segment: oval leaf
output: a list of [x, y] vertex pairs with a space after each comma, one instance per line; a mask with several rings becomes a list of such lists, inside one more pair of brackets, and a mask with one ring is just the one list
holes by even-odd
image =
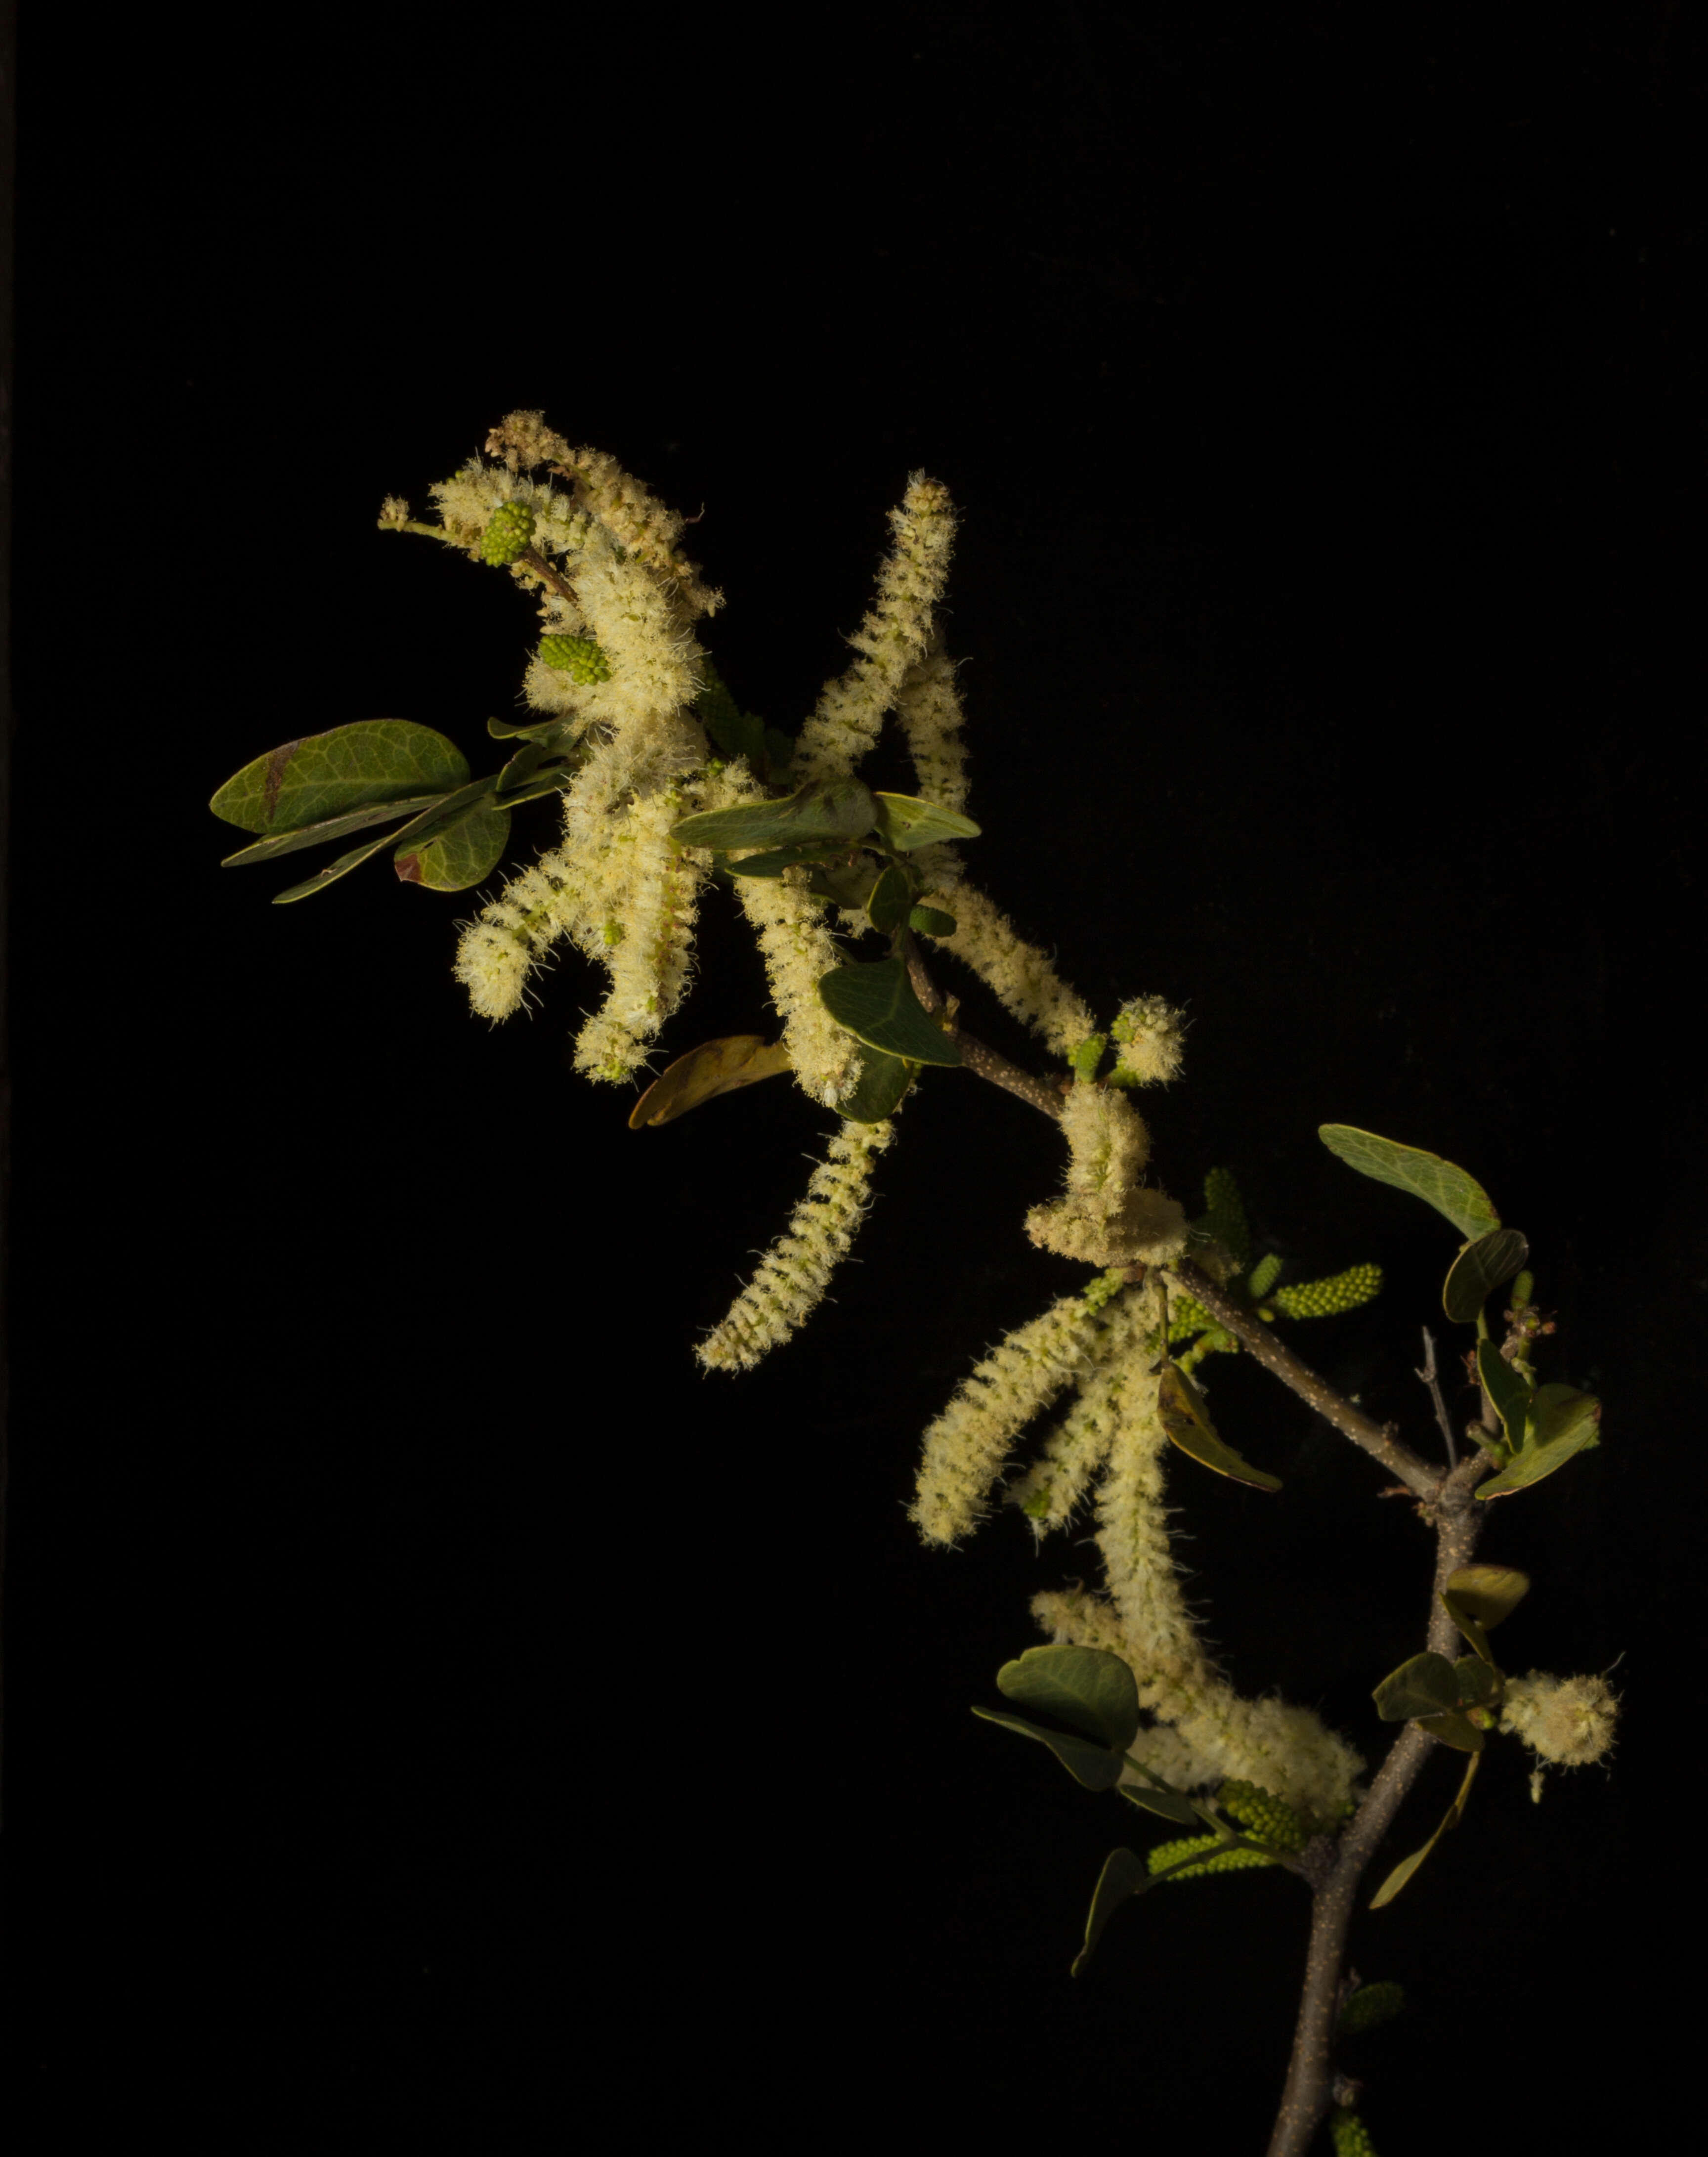
[[880, 1123], [892, 1115], [913, 1082], [914, 1068], [902, 1059], [876, 1050], [869, 1050], [862, 1061], [861, 1074], [851, 1093], [836, 1104], [837, 1112], [844, 1120], [862, 1123]]
[[1164, 1366], [1159, 1395], [1159, 1410], [1165, 1433], [1177, 1448], [1217, 1473], [1258, 1489], [1274, 1492], [1282, 1487], [1279, 1479], [1252, 1466], [1221, 1438], [1212, 1423], [1202, 1398], [1190, 1377], [1170, 1362]]
[[361, 721], [286, 744], [251, 762], [222, 786], [208, 805], [215, 815], [245, 830], [264, 833], [292, 831], [362, 806], [404, 801], [407, 797], [440, 794], [467, 783], [470, 768], [456, 744], [433, 729], [401, 718]]
[[840, 967], [824, 976], [816, 985], [821, 999], [835, 1020], [868, 1046], [913, 1062], [945, 1066], [959, 1065], [959, 1049], [924, 1011], [913, 989], [903, 960], [893, 958], [882, 961]]
[[1001, 1668], [995, 1682], [1005, 1696], [1070, 1724], [1073, 1727], [1124, 1752], [1133, 1742], [1140, 1727], [1140, 1712], [1135, 1679], [1124, 1660], [1109, 1651], [1063, 1645], [1032, 1647]]
[[[288, 832], [259, 841], [224, 858], [220, 866], [254, 865], [403, 816], [412, 816], [435, 806], [440, 795], [412, 796], [378, 805], [373, 805]], [[385, 842], [383, 837], [375, 844], [375, 850]]]
[[1333, 1124], [1320, 1126], [1319, 1135], [1324, 1144], [1350, 1166], [1370, 1178], [1412, 1192], [1441, 1212], [1468, 1238], [1479, 1238], [1501, 1225], [1487, 1193], [1466, 1172], [1432, 1153], [1403, 1145], [1354, 1127]]
[[1479, 1498], [1505, 1495], [1546, 1479], [1579, 1453], [1599, 1444], [1600, 1401], [1567, 1386], [1551, 1383], [1540, 1387], [1530, 1406], [1524, 1444], [1504, 1470], [1478, 1485], [1474, 1495]]
[[509, 837], [511, 820], [508, 810], [482, 802], [475, 806], [440, 835], [423, 846], [409, 843], [396, 853], [395, 868], [399, 880], [445, 892], [463, 891], [479, 883], [492, 871], [502, 853]]
[[1021, 1717], [975, 1707], [972, 1710], [975, 1716], [1047, 1745], [1082, 1785], [1100, 1793], [1115, 1786], [1124, 1763], [1120, 1756], [1084, 1738], [1032, 1725]]
[[1383, 1721], [1402, 1721], [1456, 1710], [1459, 1701], [1459, 1682], [1453, 1664], [1445, 1656], [1428, 1650], [1409, 1660], [1382, 1680], [1371, 1693], [1380, 1717]]
[[1499, 1344], [1487, 1337], [1479, 1342], [1477, 1354], [1478, 1372], [1502, 1423], [1508, 1443], [1515, 1452], [1522, 1444], [1531, 1404], [1531, 1391], [1522, 1375], [1501, 1355]]
[[1419, 1727], [1453, 1748], [1474, 1754], [1482, 1752], [1485, 1743], [1484, 1735], [1460, 1712], [1451, 1712], [1434, 1715], [1421, 1716], [1415, 1718]]
[[1447, 1830], [1457, 1825], [1462, 1816], [1474, 1777], [1480, 1763], [1480, 1754], [1474, 1753], [1469, 1763], [1458, 1792], [1439, 1825], [1425, 1845], [1392, 1870], [1368, 1906], [1373, 1910], [1391, 1902], [1408, 1882]]
[[880, 837], [893, 852], [910, 851], [936, 842], [980, 837], [980, 827], [964, 816], [923, 799], [881, 791], [873, 796], [877, 811], [877, 826]]
[[886, 866], [873, 885], [866, 902], [867, 914], [875, 929], [882, 934], [890, 935], [908, 914], [913, 896], [907, 875], [898, 865], [893, 863]]
[[1514, 1568], [1489, 1564], [1474, 1564], [1456, 1569], [1445, 1583], [1443, 1599], [1457, 1622], [1462, 1611], [1486, 1629], [1491, 1629], [1515, 1609], [1530, 1589], [1530, 1577]]
[[1527, 1240], [1521, 1233], [1511, 1228], [1500, 1228], [1478, 1238], [1461, 1249], [1450, 1270], [1443, 1289], [1443, 1307], [1448, 1318], [1458, 1323], [1474, 1323], [1488, 1296], [1517, 1274], [1528, 1255]]
[[671, 836], [678, 844], [722, 850], [744, 847], [774, 847], [805, 840], [857, 839], [872, 830], [877, 816], [872, 791], [857, 778], [809, 784], [785, 800], [749, 804], [689, 816], [671, 827]]
[[1077, 1977], [1085, 1967], [1114, 1911], [1131, 1897], [1146, 1892], [1154, 1881], [1146, 1864], [1130, 1851], [1124, 1848], [1111, 1852], [1103, 1866], [1094, 1893], [1086, 1928], [1084, 1943], [1071, 1966], [1071, 1975]]
[[675, 1060], [643, 1093], [628, 1120], [630, 1129], [662, 1125], [707, 1100], [790, 1068], [788, 1053], [782, 1042], [767, 1045], [759, 1035], [724, 1037], [702, 1044]]

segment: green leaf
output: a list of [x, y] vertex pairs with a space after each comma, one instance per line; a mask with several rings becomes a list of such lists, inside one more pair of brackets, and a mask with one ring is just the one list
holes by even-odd
[[1001, 1667], [995, 1681], [1005, 1696], [1033, 1710], [1051, 1715], [1122, 1753], [1133, 1743], [1140, 1727], [1140, 1711], [1136, 1683], [1129, 1665], [1110, 1651], [1064, 1645], [1035, 1645]]
[[1412, 1657], [1384, 1678], [1371, 1694], [1381, 1720], [1397, 1722], [1456, 1709], [1459, 1702], [1459, 1685], [1453, 1665], [1444, 1656], [1429, 1650]]
[[1514, 1609], [1530, 1588], [1529, 1577], [1516, 1569], [1487, 1564], [1477, 1564], [1455, 1569], [1446, 1583], [1440, 1598], [1449, 1615], [1483, 1660], [1492, 1665], [1494, 1660], [1485, 1634]]
[[408, 842], [396, 852], [396, 873], [400, 881], [445, 892], [465, 890], [480, 883], [496, 866], [508, 840], [511, 821], [508, 810], [483, 801], [474, 806], [440, 836], [424, 845]]
[[1540, 1387], [1530, 1405], [1524, 1443], [1505, 1470], [1476, 1486], [1477, 1498], [1505, 1495], [1546, 1479], [1581, 1452], [1597, 1445], [1602, 1403], [1595, 1398], [1564, 1385], [1551, 1383]]
[[456, 745], [435, 730], [400, 718], [358, 722], [286, 744], [254, 760], [219, 788], [208, 806], [218, 816], [250, 831], [270, 833], [293, 831], [363, 806], [403, 803], [409, 798], [442, 793], [467, 782], [470, 768]]
[[880, 837], [893, 852], [908, 852], [936, 842], [980, 837], [980, 827], [965, 816], [925, 800], [881, 791], [873, 796], [877, 807], [877, 826]]
[[1474, 1323], [1489, 1295], [1510, 1279], [1520, 1268], [1528, 1254], [1527, 1240], [1520, 1231], [1504, 1228], [1491, 1232], [1464, 1246], [1451, 1267], [1443, 1289], [1443, 1306], [1448, 1318], [1458, 1323]]
[[1501, 1675], [1480, 1654], [1456, 1658], [1453, 1664], [1459, 1688], [1458, 1705], [1461, 1709], [1485, 1708], [1492, 1704], [1501, 1689]]
[[866, 911], [873, 928], [882, 934], [892, 934], [908, 915], [911, 908], [912, 891], [907, 874], [898, 865], [893, 862], [883, 867], [866, 901]]
[[437, 800], [408, 823], [341, 857], [308, 879], [275, 896], [274, 903], [290, 903], [325, 888], [357, 867], [388, 844], [413, 841], [419, 847], [442, 835], [470, 806], [491, 795], [496, 775], [488, 775]]
[[[261, 840], [224, 858], [220, 866], [253, 865], [339, 837], [403, 815], [412, 816], [435, 806], [442, 797], [432, 794], [363, 807], [287, 833]], [[375, 846], [384, 844], [383, 837]]]
[[1283, 1487], [1279, 1479], [1250, 1465], [1220, 1437], [1212, 1423], [1201, 1394], [1191, 1378], [1171, 1361], [1164, 1365], [1159, 1395], [1159, 1411], [1166, 1434], [1176, 1446], [1204, 1465], [1225, 1476], [1260, 1490], [1275, 1491]]
[[1028, 1722], [1025, 1718], [975, 1706], [971, 1712], [977, 1717], [1047, 1746], [1078, 1782], [1098, 1793], [1109, 1789], [1117, 1784], [1124, 1763], [1120, 1756], [1084, 1738], [1050, 1730]]
[[1147, 1778], [1155, 1787], [1123, 1783], [1117, 1785], [1117, 1794], [1139, 1808], [1176, 1823], [1191, 1825], [1201, 1816], [1199, 1807], [1133, 1758], [1129, 1752], [1126, 1763]]
[[1368, 1906], [1373, 1910], [1391, 1902], [1408, 1882], [1445, 1832], [1458, 1823], [1464, 1812], [1469, 1791], [1480, 1762], [1481, 1753], [1472, 1754], [1458, 1794], [1428, 1842], [1392, 1871]]
[[782, 1041], [767, 1045], [759, 1036], [746, 1035], [721, 1038], [703, 1043], [676, 1059], [644, 1091], [628, 1119], [630, 1129], [660, 1126], [671, 1121], [707, 1100], [790, 1069], [790, 1058]]
[[1129, 1897], [1146, 1892], [1157, 1876], [1150, 1874], [1145, 1863], [1129, 1850], [1122, 1848], [1111, 1852], [1104, 1862], [1095, 1890], [1085, 1932], [1084, 1944], [1073, 1963], [1070, 1974], [1076, 1978], [1086, 1966], [1114, 1910]]
[[778, 879], [789, 867], [842, 859], [848, 850], [844, 843], [812, 841], [782, 847], [726, 862], [725, 865], [733, 876]]
[[1415, 1717], [1418, 1726], [1454, 1749], [1476, 1753], [1484, 1749], [1484, 1734], [1463, 1714], [1455, 1711]]
[[1464, 1171], [1437, 1156], [1350, 1126], [1333, 1124], [1320, 1126], [1319, 1136], [1330, 1151], [1362, 1175], [1417, 1195], [1444, 1215], [1466, 1238], [1480, 1238], [1501, 1225], [1486, 1192]]
[[898, 1058], [871, 1049], [862, 1059], [860, 1076], [851, 1094], [837, 1104], [837, 1113], [846, 1120], [862, 1123], [883, 1122], [894, 1110], [913, 1082], [916, 1067]]
[[896, 957], [877, 962], [841, 966], [825, 975], [817, 984], [819, 996], [834, 1019], [868, 1046], [913, 1062], [952, 1067], [960, 1063], [959, 1048], [923, 1009], [911, 985], [904, 960]]
[[776, 847], [808, 840], [856, 840], [872, 830], [877, 818], [876, 801], [870, 790], [859, 779], [849, 778], [809, 784], [785, 800], [749, 804], [692, 816], [676, 823], [670, 835], [678, 844], [724, 851], [733, 848]]
[[958, 926], [954, 917], [934, 907], [923, 905], [912, 908], [908, 918], [908, 924], [915, 932], [941, 939], [955, 934]]
[[1486, 1337], [1478, 1343], [1477, 1359], [1479, 1377], [1503, 1423], [1508, 1444], [1515, 1451], [1522, 1445], [1531, 1400], [1531, 1392], [1522, 1375], [1501, 1354], [1498, 1344]]
[[558, 718], [512, 722], [489, 718], [486, 723], [489, 737], [500, 739], [517, 738], [543, 741], [560, 735], [567, 741], [579, 731], [579, 723]]

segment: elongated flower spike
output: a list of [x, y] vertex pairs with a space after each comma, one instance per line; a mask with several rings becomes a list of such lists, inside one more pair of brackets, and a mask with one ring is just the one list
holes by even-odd
[[705, 1369], [747, 1370], [797, 1330], [823, 1297], [832, 1271], [849, 1251], [853, 1235], [869, 1204], [868, 1187], [872, 1165], [894, 1136], [891, 1120], [873, 1125], [847, 1122], [831, 1141], [827, 1160], [816, 1167], [787, 1230], [766, 1254], [754, 1277], [695, 1354]]

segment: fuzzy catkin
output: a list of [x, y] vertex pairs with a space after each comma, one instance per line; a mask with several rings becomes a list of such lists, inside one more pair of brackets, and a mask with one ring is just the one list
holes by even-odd
[[694, 1352], [705, 1368], [733, 1370], [749, 1369], [798, 1329], [824, 1295], [831, 1274], [849, 1250], [853, 1235], [870, 1202], [868, 1191], [872, 1165], [894, 1136], [892, 1120], [870, 1125], [846, 1121], [830, 1145], [827, 1160], [816, 1166], [787, 1230], [765, 1254], [758, 1270], [726, 1315]]
[[1115, 1429], [1120, 1392], [1128, 1381], [1128, 1359], [1145, 1318], [1140, 1301], [1129, 1292], [1113, 1300], [1087, 1351], [1088, 1363], [1078, 1380], [1076, 1398], [1064, 1418], [1047, 1437], [1032, 1466], [1004, 1490], [1004, 1502], [1019, 1508], [1030, 1522], [1039, 1542], [1048, 1531], [1066, 1526], [1107, 1458]]
[[986, 1496], [1001, 1473], [1007, 1451], [1020, 1433], [1082, 1370], [1093, 1352], [1100, 1323], [1079, 1292], [1061, 1299], [1037, 1318], [1016, 1330], [977, 1366], [947, 1408], [926, 1431], [915, 1498], [908, 1515], [928, 1543], [951, 1546], [986, 1516]]
[[859, 656], [841, 676], [825, 684], [814, 712], [800, 729], [792, 767], [797, 784], [850, 774], [876, 743], [885, 713], [893, 704], [908, 672], [930, 649], [934, 612], [943, 596], [953, 542], [956, 515], [946, 488], [919, 471], [910, 475], [903, 504], [889, 513], [894, 542], [878, 573], [877, 597], [855, 635], [846, 640]]
[[1065, 1058], [1097, 1029], [1091, 1010], [1078, 993], [1059, 979], [1050, 960], [1041, 950], [1023, 941], [1009, 919], [963, 875], [950, 886], [944, 903], [958, 924], [952, 935], [929, 940], [966, 964], [1011, 1014], [1042, 1037], [1054, 1053]]

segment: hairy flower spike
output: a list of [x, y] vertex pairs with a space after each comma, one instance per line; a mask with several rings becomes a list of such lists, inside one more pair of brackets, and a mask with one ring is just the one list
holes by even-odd
[[990, 899], [962, 877], [947, 885], [947, 905], [957, 924], [952, 935], [932, 940], [970, 967], [1011, 1014], [1041, 1036], [1054, 1053], [1066, 1059], [1097, 1029], [1089, 1006], [1056, 976], [1052, 962], [1041, 950], [1026, 943]]
[[1068, 1196], [1031, 1210], [1026, 1217], [1027, 1233], [1035, 1243], [1057, 1254], [1105, 1268], [1137, 1263], [1160, 1264], [1179, 1255], [1186, 1243], [1186, 1217], [1178, 1203], [1140, 1181], [1149, 1157], [1150, 1139], [1144, 1123], [1126, 1095], [1078, 1079], [1062, 1105], [1062, 1127], [1071, 1150]]
[[805, 1196], [794, 1213], [789, 1228], [765, 1255], [757, 1273], [724, 1318], [695, 1352], [707, 1369], [747, 1370], [796, 1331], [822, 1298], [831, 1274], [848, 1251], [859, 1223], [869, 1204], [868, 1187], [872, 1165], [893, 1137], [893, 1123], [887, 1120], [873, 1125], [844, 1121], [840, 1134], [831, 1140], [828, 1160], [815, 1167]]
[[795, 751], [794, 775], [800, 784], [851, 773], [877, 739], [885, 713], [896, 703], [906, 677], [932, 647], [934, 611], [944, 595], [956, 517], [946, 488], [920, 471], [911, 474], [903, 505], [889, 513], [895, 543], [879, 571], [877, 597], [849, 643], [860, 656], [842, 676], [824, 685], [816, 708], [801, 728]]
[[1500, 1728], [1516, 1735], [1542, 1759], [1560, 1767], [1579, 1768], [1602, 1759], [1613, 1747], [1620, 1701], [1603, 1676], [1581, 1676], [1563, 1679], [1533, 1671], [1522, 1678], [1508, 1680], [1500, 1710]]
[[1182, 1058], [1184, 1025], [1182, 1016], [1160, 996], [1137, 997], [1123, 1005], [1110, 1028], [1110, 1037], [1121, 1049], [1109, 1083], [1125, 1087], [1167, 1083], [1177, 1076]]
[[1012, 1333], [979, 1364], [947, 1408], [927, 1430], [915, 1500], [908, 1514], [928, 1543], [950, 1547], [986, 1516], [986, 1496], [999, 1477], [1008, 1450], [1022, 1429], [1085, 1367], [1094, 1351], [1098, 1327], [1076, 1291]]
[[1310, 1711], [1273, 1699], [1242, 1701], [1212, 1665], [1186, 1607], [1172, 1557], [1163, 1495], [1163, 1461], [1171, 1450], [1158, 1409], [1163, 1317], [1161, 1290], [1151, 1275], [1132, 1291], [1147, 1315], [1128, 1362], [1128, 1382], [1119, 1393], [1115, 1429], [1098, 1494], [1097, 1538], [1111, 1593], [1107, 1605], [1083, 1593], [1047, 1593], [1033, 1599], [1032, 1610], [1056, 1640], [1108, 1649], [1120, 1655], [1134, 1671], [1142, 1708], [1176, 1729], [1193, 1773], [1186, 1787], [1233, 1780], [1251, 1782], [1309, 1820], [1336, 1819], [1365, 1763]]

